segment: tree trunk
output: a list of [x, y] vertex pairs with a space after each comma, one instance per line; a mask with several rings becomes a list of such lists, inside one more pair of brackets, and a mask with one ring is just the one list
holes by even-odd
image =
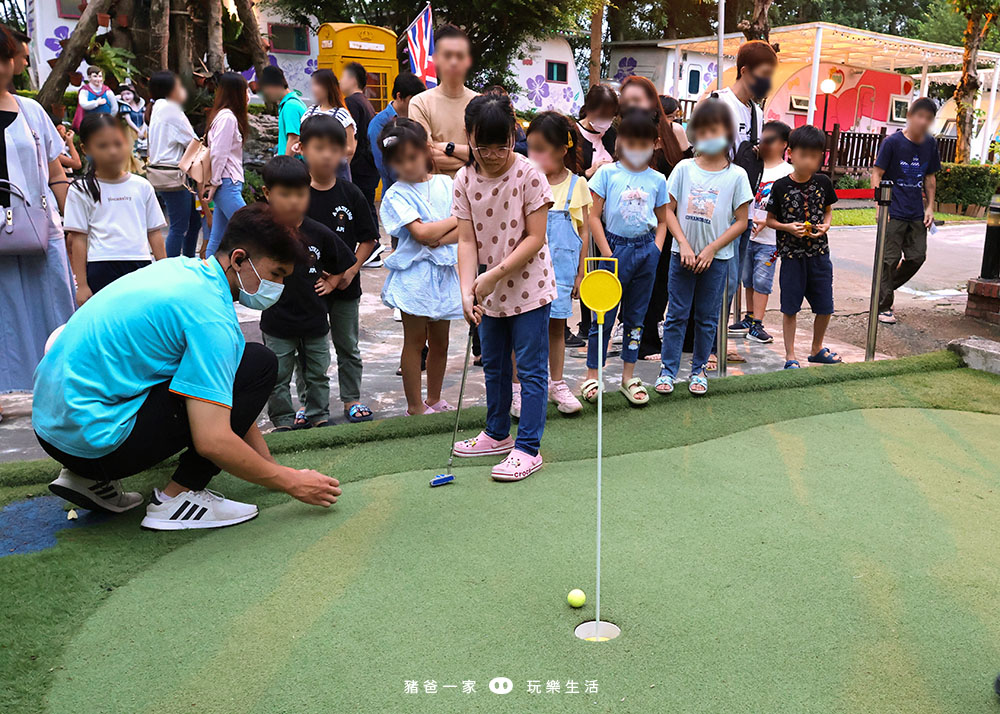
[[70, 75], [80, 65], [95, 34], [98, 24], [97, 14], [107, 14], [113, 0], [91, 0], [87, 4], [67, 42], [37, 96], [38, 102], [50, 113], [61, 103], [68, 84]]
[[[132, 27], [131, 23], [135, 17], [135, 5], [134, 0], [114, 0], [113, 5], [113, 16], [111, 20], [110, 43], [112, 47], [117, 47], [126, 49], [133, 52], [135, 51], [133, 44]], [[129, 22], [124, 28], [118, 21], [119, 16], [125, 16]]]
[[603, 32], [604, 4], [594, 11], [591, 18], [590, 41], [589, 84], [592, 86], [599, 84], [601, 77], [601, 61]]
[[774, 0], [754, 0], [752, 13], [749, 20], [741, 20], [737, 25], [737, 29], [742, 32], [748, 40], [760, 40], [769, 41], [770, 24], [768, 18], [768, 13], [773, 1]]
[[150, 11], [150, 40], [149, 55], [153, 66], [158, 70], [163, 70], [169, 68], [169, 59], [168, 52], [170, 32], [169, 26], [170, 22], [170, 0], [151, 0]]
[[193, 24], [190, 13], [187, 0], [170, 0], [171, 10], [171, 33], [174, 39], [174, 43], [176, 70], [183, 83], [190, 88], [193, 84], [193, 40], [191, 28]]
[[977, 68], [979, 51], [981, 46], [984, 27], [984, 16], [978, 13], [967, 17], [967, 25], [963, 35], [964, 49], [962, 64], [962, 77], [954, 92], [957, 108], [957, 132], [956, 163], [967, 163], [971, 157], [971, 144], [973, 137], [974, 105], [979, 86]]
[[268, 49], [262, 36], [257, 18], [253, 6], [253, 0], [235, 0], [238, 17], [243, 25], [243, 34], [246, 38], [250, 48], [252, 60], [257, 76], [268, 63]]
[[222, 73], [225, 68], [225, 60], [223, 46], [222, 0], [207, 0], [208, 7], [207, 18], [207, 48], [206, 57], [208, 70], [213, 73]]

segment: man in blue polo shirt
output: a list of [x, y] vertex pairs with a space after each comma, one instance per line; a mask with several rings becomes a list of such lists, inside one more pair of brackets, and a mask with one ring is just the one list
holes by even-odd
[[936, 174], [941, 168], [936, 139], [930, 134], [937, 108], [933, 100], [923, 97], [914, 101], [908, 109], [906, 128], [884, 139], [871, 173], [872, 188], [877, 188], [883, 177], [893, 182], [879, 299], [879, 322], [893, 324], [897, 321], [893, 309], [894, 291], [913, 278], [926, 259], [927, 229], [933, 224], [936, 187]]
[[307, 109], [298, 91], [289, 88], [283, 71], [276, 66], [268, 65], [262, 69], [257, 81], [259, 91], [267, 101], [278, 104], [278, 141], [275, 151], [275, 155], [296, 155], [294, 148], [298, 143], [301, 130], [301, 123]]
[[375, 115], [371, 120], [368, 127], [368, 137], [376, 167], [381, 178], [383, 194], [395, 182], [395, 177], [389, 167], [384, 165], [382, 158], [382, 147], [378, 140], [383, 128], [397, 117], [407, 117], [410, 100], [416, 95], [426, 91], [426, 87], [421, 79], [411, 72], [400, 72], [394, 81], [392, 89], [392, 99], [385, 108]]
[[245, 344], [232, 301], [260, 311], [276, 302], [302, 251], [296, 236], [275, 222], [267, 205], [257, 204], [234, 213], [217, 253], [206, 261], [190, 258], [165, 259], [113, 282], [71, 317], [35, 371], [32, 423], [42, 448], [65, 468], [49, 488], [55, 494], [83, 508], [119, 513], [142, 504], [140, 493], [123, 491], [118, 480], [141, 472], [183, 450], [172, 479], [163, 489], [154, 489], [141, 526], [156, 530], [223, 527], [255, 518], [258, 507], [224, 498], [206, 488], [210, 480], [223, 468], [239, 478], [285, 492], [308, 504], [330, 506], [340, 494], [338, 481], [316, 472], [277, 465], [255, 423], [275, 383], [277, 367], [274, 355], [261, 344]]

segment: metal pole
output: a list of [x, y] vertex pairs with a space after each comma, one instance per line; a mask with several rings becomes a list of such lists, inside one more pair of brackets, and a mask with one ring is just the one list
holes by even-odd
[[879, 305], [879, 297], [881, 289], [886, 236], [889, 217], [889, 207], [892, 191], [892, 182], [888, 180], [882, 180], [876, 192], [876, 199], [878, 207], [878, 218], [869, 315], [865, 360], [870, 362], [874, 359], [877, 337]]
[[998, 81], [1000, 81], [1000, 61], [994, 67], [991, 80], [991, 87], [989, 101], [983, 135], [982, 151], [980, 157], [981, 163], [986, 163], [989, 157], [990, 145], [996, 130], [993, 125], [994, 117], [994, 112], [997, 95]]
[[722, 303], [717, 330], [717, 344], [716, 348], [717, 356], [717, 374], [720, 378], [726, 376], [727, 366], [727, 362], [726, 357], [728, 349], [728, 341], [729, 299], [728, 288], [729, 276], [727, 271], [723, 286]]
[[813, 124], [815, 115], [816, 105], [815, 99], [819, 83], [819, 75], [821, 55], [823, 31], [823, 27], [821, 26], [816, 28], [813, 48], [812, 65], [810, 78], [808, 104], [806, 124]]
[[[597, 518], [596, 541], [596, 576], [595, 599], [595, 624], [594, 639], [599, 642], [600, 614], [601, 555], [602, 472], [603, 434], [603, 359], [599, 359], [598, 368], [598, 384], [597, 405], [598, 411], [597, 434]], [[604, 315], [600, 314], [598, 318], [598, 340], [599, 350], [603, 343]]]
[[717, 90], [721, 91], [723, 88], [723, 71], [724, 49], [724, 29], [725, 7], [725, 0], [718, 0], [718, 29], [717, 52]]

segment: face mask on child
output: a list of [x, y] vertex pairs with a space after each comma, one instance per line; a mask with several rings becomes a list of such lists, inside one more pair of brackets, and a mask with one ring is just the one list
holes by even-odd
[[235, 273], [240, 286], [238, 299], [241, 305], [253, 309], [262, 311], [274, 305], [280, 297], [283, 291], [283, 285], [272, 281], [261, 278], [249, 257], [247, 259], [251, 268], [261, 282], [255, 293], [250, 293], [245, 290], [238, 269]]
[[729, 147], [729, 143], [726, 137], [722, 136], [717, 136], [700, 140], [695, 143], [695, 150], [699, 153], [705, 155], [715, 155], [725, 152]]
[[633, 149], [623, 148], [621, 152], [623, 157], [628, 164], [634, 167], [647, 166], [653, 154], [653, 149]]

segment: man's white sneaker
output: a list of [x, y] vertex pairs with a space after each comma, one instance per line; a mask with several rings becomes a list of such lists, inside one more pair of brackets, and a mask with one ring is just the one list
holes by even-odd
[[131, 509], [141, 504], [143, 500], [141, 493], [124, 491], [117, 480], [99, 482], [79, 476], [64, 467], [56, 479], [49, 484], [49, 490], [54, 494], [84, 509], [114, 513], [120, 513]]
[[199, 491], [186, 491], [172, 498], [167, 497], [157, 489], [147, 506], [146, 515], [140, 524], [144, 528], [163, 531], [174, 530], [219, 528], [238, 524], [252, 519], [258, 515], [257, 505], [243, 503], [225, 498], [220, 494], [207, 489]]

